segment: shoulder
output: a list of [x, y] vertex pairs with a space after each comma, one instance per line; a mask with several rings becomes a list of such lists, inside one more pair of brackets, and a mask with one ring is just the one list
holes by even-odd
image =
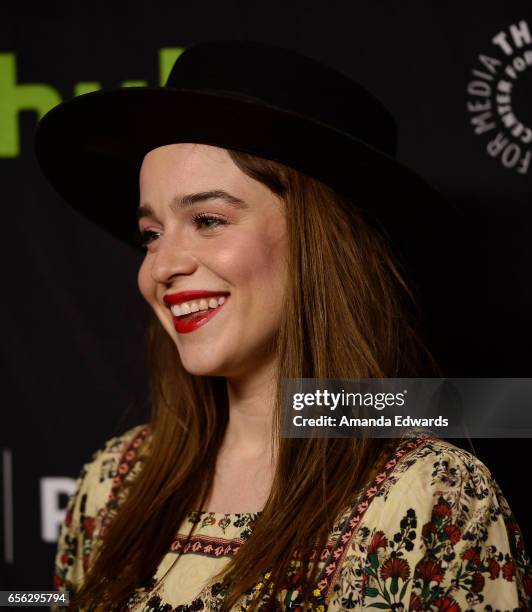
[[353, 528], [342, 552], [330, 593], [332, 609], [348, 600], [373, 607], [388, 607], [391, 602], [400, 603], [410, 609], [465, 609], [518, 609], [532, 593], [532, 570], [519, 527], [503, 494], [487, 466], [473, 454], [444, 440], [429, 437], [401, 444], [382, 471], [364, 492], [350, 518]]
[[386, 466], [392, 470], [387, 474], [380, 476], [384, 478], [378, 494], [391, 503], [400, 499], [411, 499], [413, 503], [420, 507], [424, 504], [429, 507], [435, 496], [438, 500], [441, 496], [465, 521], [474, 508], [498, 488], [488, 467], [475, 455], [443, 439], [429, 437], [419, 443], [401, 444], [394, 456]]
[[499, 495], [506, 514], [509, 510], [496, 482], [487, 466], [474, 454], [440, 438], [424, 435], [400, 442], [390, 455], [381, 472], [363, 489], [350, 509], [350, 518], [367, 529], [376, 524], [394, 524], [401, 514], [415, 515], [417, 521], [431, 519], [435, 505], [442, 513], [445, 506], [458, 522], [464, 524], [470, 521], [480, 509], [485, 508]]
[[[105, 502], [116, 478], [121, 476], [120, 472], [125, 469], [119, 465], [133, 456], [127, 457], [128, 450], [140, 447], [139, 442], [143, 442], [149, 433], [149, 426], [144, 424], [133, 427], [122, 433], [106, 440], [99, 449], [93, 452], [91, 458], [81, 468], [76, 481], [75, 491], [70, 501], [75, 497], [81, 497], [86, 496], [84, 507], [85, 513], [95, 513]], [[72, 504], [69, 504], [71, 514], [73, 510]]]
[[118, 493], [124, 481], [134, 476], [140, 464], [138, 460], [148, 448], [151, 430], [149, 425], [144, 424], [133, 427], [122, 433], [106, 440], [102, 445], [81, 468], [75, 484], [74, 491], [68, 501], [64, 520], [61, 525], [58, 539], [53, 582], [55, 587], [61, 590], [67, 588], [72, 592], [80, 586], [89, 568], [96, 540], [104, 533], [105, 527], [117, 505]]

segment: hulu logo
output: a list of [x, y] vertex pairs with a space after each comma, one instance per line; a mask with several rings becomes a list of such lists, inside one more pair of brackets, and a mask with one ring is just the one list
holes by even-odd
[[[0, 53], [0, 158], [12, 158], [20, 156], [20, 139], [18, 113], [22, 111], [34, 111], [39, 119], [50, 109], [62, 102], [61, 96], [55, 88], [45, 83], [36, 83], [18, 84], [17, 79], [17, 69], [15, 53]], [[160, 49], [158, 58], [159, 62], [159, 86], [164, 84], [175, 61], [184, 50], [182, 47]], [[73, 95], [75, 96], [101, 89], [101, 85], [97, 82], [78, 82], [73, 85]], [[121, 87], [148, 85], [145, 81], [122, 81]]]

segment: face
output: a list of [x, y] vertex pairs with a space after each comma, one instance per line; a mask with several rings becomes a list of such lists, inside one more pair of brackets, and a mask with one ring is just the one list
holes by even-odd
[[[253, 372], [272, 357], [270, 346], [276, 336], [282, 315], [282, 302], [286, 285], [287, 236], [284, 203], [263, 184], [247, 176], [234, 164], [226, 150], [206, 145], [185, 143], [165, 146], [150, 151], [144, 158], [140, 173], [139, 227], [145, 242], [146, 253], [138, 275], [139, 288], [177, 347], [183, 365], [190, 374], [239, 377]], [[199, 295], [181, 293], [190, 291], [207, 292]]]

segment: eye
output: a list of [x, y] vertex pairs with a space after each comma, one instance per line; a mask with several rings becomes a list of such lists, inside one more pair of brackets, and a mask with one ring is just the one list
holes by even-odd
[[138, 232], [137, 239], [137, 243], [140, 248], [145, 250], [155, 237], [159, 235], [159, 232], [147, 229], [148, 230], [143, 230]]
[[201, 228], [202, 227], [208, 229], [213, 229], [221, 225], [227, 224], [227, 221], [222, 218], [204, 213], [199, 213], [191, 217], [196, 225]]

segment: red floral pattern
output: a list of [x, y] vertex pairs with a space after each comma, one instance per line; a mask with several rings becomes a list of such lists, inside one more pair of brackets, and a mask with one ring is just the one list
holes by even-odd
[[429, 475], [432, 482], [426, 484], [428, 495], [406, 495], [406, 487], [394, 500], [392, 488], [384, 488], [389, 507], [405, 509], [398, 516], [394, 510], [388, 518], [380, 512], [382, 527], [360, 525], [355, 542], [351, 543], [338, 579], [328, 597], [329, 609], [443, 610], [457, 612], [468, 610], [509, 610], [522, 612], [532, 609], [532, 569], [519, 528], [502, 493], [486, 467], [469, 453], [438, 440], [430, 440], [410, 456], [396, 471], [394, 476], [404, 475], [432, 451]]
[[[471, 454], [440, 440], [425, 435], [401, 443], [380, 474], [355, 496], [351, 505], [335, 524], [327, 547], [318, 554], [321, 572], [309, 607], [318, 611], [377, 609], [400, 610], [463, 611], [532, 610], [532, 570], [519, 527], [500, 489], [485, 466]], [[74, 494], [69, 501], [58, 545], [53, 588], [74, 591], [79, 588], [90, 565], [96, 542], [104, 537], [107, 526], [125, 497], [128, 486], [139, 472], [151, 429], [143, 425], [109, 441], [81, 471]], [[249, 537], [261, 513], [217, 516], [208, 512], [194, 513], [187, 520], [216, 528], [218, 536], [193, 535], [189, 542], [178, 533], [168, 552], [216, 558], [235, 555]], [[148, 585], [148, 599], [141, 604], [142, 596], [133, 595], [126, 609], [146, 612], [208, 610], [219, 610], [225, 594], [223, 583], [208, 584], [187, 604], [174, 605], [155, 592], [150, 596], [154, 581]], [[280, 598], [282, 609], [303, 610], [299, 572], [292, 566]], [[255, 590], [244, 595], [236, 609], [243, 612]], [[238, 537], [225, 535], [229, 526], [238, 526]], [[262, 590], [268, 582], [266, 574], [256, 586]], [[262, 609], [266, 609], [269, 594], [265, 591]]]

